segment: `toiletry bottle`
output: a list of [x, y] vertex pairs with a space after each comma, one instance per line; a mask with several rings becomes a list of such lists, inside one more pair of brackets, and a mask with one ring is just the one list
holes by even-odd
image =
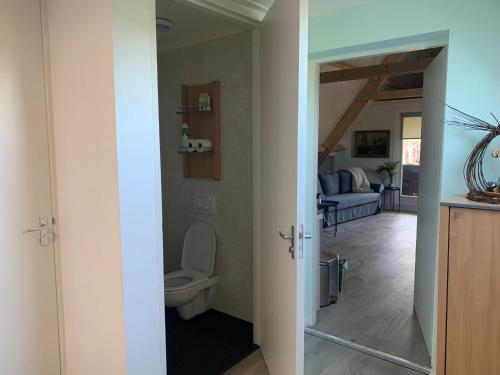
[[199, 111], [211, 111], [211, 99], [208, 93], [201, 93], [199, 97]]
[[187, 148], [188, 144], [189, 136], [189, 127], [187, 123], [182, 123], [181, 127], [182, 145], [183, 149]]

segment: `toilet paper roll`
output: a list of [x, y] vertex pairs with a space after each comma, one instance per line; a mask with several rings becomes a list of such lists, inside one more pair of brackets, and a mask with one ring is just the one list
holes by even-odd
[[197, 151], [198, 139], [188, 139], [187, 145], [186, 147], [186, 151], [189, 152], [195, 152]]
[[211, 150], [212, 146], [212, 141], [209, 139], [198, 139], [196, 144], [197, 152], [206, 152]]

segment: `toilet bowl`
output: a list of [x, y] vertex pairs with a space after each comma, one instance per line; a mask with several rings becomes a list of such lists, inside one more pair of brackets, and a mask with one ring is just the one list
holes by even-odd
[[165, 304], [169, 307], [176, 307], [179, 314], [182, 319], [187, 320], [210, 309], [212, 303], [216, 292], [216, 285], [219, 279], [213, 272], [216, 249], [216, 241], [215, 234], [212, 228], [209, 224], [201, 222], [196, 222], [191, 224], [186, 233], [183, 244], [181, 265], [181, 269], [166, 274], [164, 278], [164, 284]]

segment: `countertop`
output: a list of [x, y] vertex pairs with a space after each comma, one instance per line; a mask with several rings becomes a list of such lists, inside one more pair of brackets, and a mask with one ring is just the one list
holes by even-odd
[[441, 202], [441, 206], [445, 206], [463, 208], [479, 209], [486, 210], [500, 211], [500, 204], [491, 204], [479, 202], [468, 200], [465, 196], [459, 195], [455, 195], [446, 200]]

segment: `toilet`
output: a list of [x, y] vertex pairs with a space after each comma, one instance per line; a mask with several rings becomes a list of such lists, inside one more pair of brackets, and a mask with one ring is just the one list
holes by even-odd
[[182, 251], [181, 269], [172, 272], [165, 275], [164, 280], [165, 305], [169, 307], [176, 307], [180, 317], [186, 321], [210, 309], [212, 303], [214, 298], [219, 277], [213, 274], [216, 249], [216, 237], [213, 229], [209, 224], [202, 222], [196, 222], [191, 224], [186, 233], [184, 239]]

